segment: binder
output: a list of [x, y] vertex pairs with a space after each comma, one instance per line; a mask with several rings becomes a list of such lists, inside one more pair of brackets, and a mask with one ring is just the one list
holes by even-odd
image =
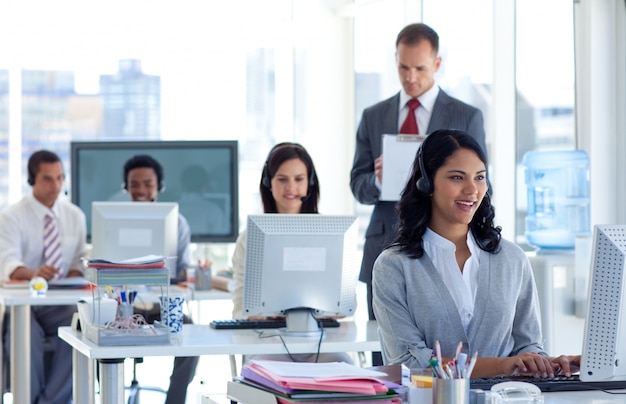
[[410, 174], [417, 151], [425, 137], [424, 135], [382, 134], [382, 141], [383, 166], [382, 179], [382, 187], [379, 199], [383, 201], [398, 201]]

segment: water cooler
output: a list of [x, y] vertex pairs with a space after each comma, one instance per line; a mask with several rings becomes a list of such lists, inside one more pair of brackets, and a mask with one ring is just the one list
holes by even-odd
[[542, 327], [545, 349], [551, 354], [576, 354], [582, 352], [582, 343], [591, 247], [589, 164], [588, 156], [584, 151], [574, 150], [572, 151], [532, 151], [525, 154], [523, 161], [527, 189], [528, 211], [525, 222], [525, 235], [528, 243], [536, 247], [535, 251], [527, 253], [532, 266], [538, 291], [542, 317]]

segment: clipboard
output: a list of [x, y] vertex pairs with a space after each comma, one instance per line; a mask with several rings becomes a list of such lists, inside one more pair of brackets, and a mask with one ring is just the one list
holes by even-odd
[[414, 160], [418, 149], [426, 135], [382, 134], [382, 140], [383, 167], [382, 178], [382, 185], [381, 194], [379, 199], [385, 201], [398, 201], [403, 190], [410, 175]]

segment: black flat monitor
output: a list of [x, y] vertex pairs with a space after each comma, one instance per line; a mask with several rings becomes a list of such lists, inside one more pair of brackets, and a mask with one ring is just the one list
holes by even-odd
[[248, 216], [243, 299], [243, 313], [247, 316], [286, 316], [287, 332], [292, 335], [315, 333], [319, 330], [315, 316], [353, 316], [356, 308], [355, 290], [359, 260], [357, 256], [358, 234], [358, 220], [355, 216], [309, 214], [265, 214]]
[[91, 241], [91, 212], [92, 202], [101, 201], [130, 201], [130, 196], [124, 189], [123, 167], [126, 161], [135, 155], [144, 154], [152, 156], [163, 166], [164, 176], [164, 186], [158, 197], [159, 202], [178, 202], [180, 213], [190, 225], [192, 242], [235, 242], [238, 235], [238, 141], [71, 141], [71, 201], [81, 208], [87, 218], [88, 241]]

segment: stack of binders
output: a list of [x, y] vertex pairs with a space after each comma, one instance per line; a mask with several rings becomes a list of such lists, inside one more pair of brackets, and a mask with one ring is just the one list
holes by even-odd
[[360, 368], [343, 362], [323, 363], [301, 363], [260, 360], [253, 360], [245, 365], [237, 381], [229, 383], [228, 390], [229, 397], [245, 404], [277, 403], [281, 404], [296, 403], [373, 403], [382, 404], [401, 403], [400, 390], [403, 386], [384, 380], [387, 375], [382, 372]]

